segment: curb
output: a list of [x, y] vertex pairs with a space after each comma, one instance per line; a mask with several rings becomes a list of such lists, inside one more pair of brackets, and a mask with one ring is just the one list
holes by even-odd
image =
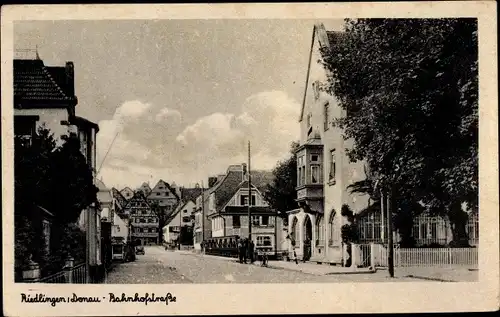
[[407, 275], [404, 277], [419, 279], [434, 281], [443, 282], [457, 282], [453, 280], [451, 280], [442, 279], [429, 277], [419, 276], [411, 275]]

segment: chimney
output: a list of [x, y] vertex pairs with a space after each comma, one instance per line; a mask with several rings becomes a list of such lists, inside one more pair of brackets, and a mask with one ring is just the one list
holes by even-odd
[[73, 62], [66, 62], [65, 70], [66, 74], [66, 82], [67, 92], [71, 95], [69, 96], [73, 96], [75, 95], [74, 78], [74, 66]]
[[208, 180], [208, 188], [210, 188], [214, 186], [218, 179], [217, 177], [209, 177]]
[[248, 179], [247, 176], [247, 164], [245, 163], [240, 164], [242, 165], [242, 181], [244, 181]]

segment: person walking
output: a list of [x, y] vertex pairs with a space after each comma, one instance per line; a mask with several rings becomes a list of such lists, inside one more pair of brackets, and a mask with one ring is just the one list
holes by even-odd
[[249, 240], [249, 259], [251, 264], [253, 264], [255, 260], [254, 257], [255, 246], [253, 240]]
[[237, 245], [239, 261], [241, 263], [243, 263], [244, 247], [242, 239], [239, 239], [238, 241], [238, 245]]

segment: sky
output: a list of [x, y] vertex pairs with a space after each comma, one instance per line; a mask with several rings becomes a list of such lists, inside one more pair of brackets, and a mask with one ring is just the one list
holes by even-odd
[[98, 123], [100, 130], [97, 136], [97, 161], [98, 177], [109, 187], [137, 187], [148, 181], [152, 187], [160, 179], [182, 186], [192, 187], [196, 184], [206, 183], [209, 176], [224, 174], [229, 165], [246, 163], [248, 155], [247, 143], [251, 142], [251, 169], [271, 169], [288, 156], [291, 142], [299, 139], [300, 126], [298, 121], [304, 90], [313, 26], [315, 22], [322, 22], [328, 30], [342, 30], [343, 20], [234, 20], [156, 20], [40, 21], [16, 22], [14, 30], [15, 49], [38, 48], [39, 57], [49, 66], [63, 66], [66, 61], [73, 61], [75, 69], [75, 88], [79, 103], [76, 108], [76, 114]]

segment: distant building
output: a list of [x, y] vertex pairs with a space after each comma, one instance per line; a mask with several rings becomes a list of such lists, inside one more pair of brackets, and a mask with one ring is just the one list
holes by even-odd
[[141, 245], [158, 244], [159, 236], [158, 229], [159, 231], [159, 220], [157, 214], [152, 209], [141, 191], [137, 191], [131, 199], [126, 203], [125, 212], [130, 217], [131, 225], [131, 233], [130, 233], [132, 241], [138, 241]]
[[182, 227], [188, 227], [192, 228], [193, 224], [193, 217], [195, 210], [196, 205], [192, 200], [188, 200], [188, 201], [181, 204], [178, 207], [167, 221], [165, 226], [162, 228], [163, 234], [163, 238], [164, 242], [171, 244], [172, 243], [178, 243], [180, 236]]
[[124, 187], [120, 192], [123, 197], [127, 200], [131, 199], [134, 195], [134, 191], [128, 187]]
[[113, 244], [120, 244], [129, 242], [130, 232], [129, 234], [130, 225], [129, 221], [130, 217], [125, 212], [125, 208], [128, 202], [121, 194], [116, 188], [112, 188], [113, 200], [113, 217], [112, 236]]
[[145, 197], [148, 197], [150, 195], [151, 191], [151, 189], [148, 182], [144, 182], [136, 191], [141, 191]]
[[180, 199], [175, 190], [166, 182], [160, 179], [150, 192], [147, 197], [147, 201], [156, 203], [165, 213], [166, 216], [170, 215], [174, 210], [179, 203]]
[[264, 171], [251, 171], [252, 180], [251, 195], [249, 199], [248, 181], [248, 176], [243, 166], [243, 177], [238, 186], [232, 189], [225, 200], [219, 201], [215, 211], [209, 215], [212, 227], [212, 237], [236, 236], [248, 238], [249, 232], [248, 203], [251, 198], [251, 211], [252, 239], [255, 243], [256, 249], [269, 252], [279, 249], [283, 234], [283, 222], [276, 212], [270, 208], [263, 195], [266, 185], [272, 181], [274, 175], [270, 172]]

